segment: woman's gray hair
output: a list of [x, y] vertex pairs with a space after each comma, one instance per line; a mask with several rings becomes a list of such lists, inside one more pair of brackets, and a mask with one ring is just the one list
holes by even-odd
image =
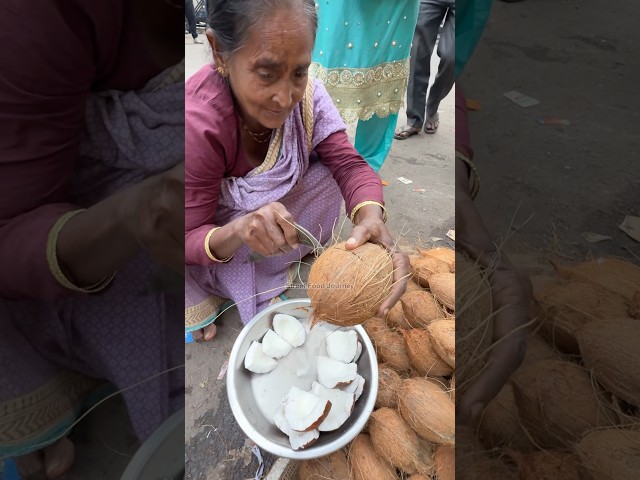
[[308, 19], [310, 27], [315, 40], [318, 20], [315, 0], [208, 0], [208, 23], [217, 40], [218, 52], [223, 58], [228, 59], [231, 55], [244, 46], [253, 28], [261, 23], [264, 18], [275, 11], [284, 8], [298, 10]]

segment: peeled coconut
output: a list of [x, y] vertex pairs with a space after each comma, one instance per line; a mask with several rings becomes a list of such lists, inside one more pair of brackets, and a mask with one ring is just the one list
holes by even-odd
[[307, 432], [316, 429], [322, 423], [329, 413], [331, 406], [330, 400], [322, 399], [310, 392], [306, 392], [294, 386], [293, 385], [287, 394], [286, 402], [284, 405], [284, 418], [291, 429], [300, 432]]
[[577, 339], [585, 366], [592, 371], [598, 381], [609, 391], [626, 402], [636, 405], [640, 404], [640, 372], [637, 367], [640, 363], [640, 321], [633, 319], [607, 319], [597, 322], [592, 322], [584, 326], [576, 332]]
[[326, 343], [327, 353], [330, 358], [346, 363], [354, 361], [358, 348], [358, 334], [353, 330], [342, 331], [338, 330], [329, 334], [326, 338]]
[[439, 302], [449, 309], [455, 311], [455, 274], [451, 273], [434, 273], [429, 279], [429, 287], [432, 293]]
[[577, 446], [577, 450], [582, 467], [585, 479], [598, 480], [637, 480], [640, 469], [640, 430], [626, 430], [618, 428], [604, 430], [597, 430], [590, 433], [583, 438]]
[[488, 448], [509, 447], [524, 452], [534, 451], [535, 448], [521, 425], [519, 413], [511, 384], [506, 383], [496, 397], [488, 404], [482, 413], [480, 420], [479, 430], [483, 442]]
[[318, 397], [331, 403], [331, 408], [327, 416], [317, 428], [321, 432], [331, 431], [336, 430], [342, 426], [350, 416], [353, 410], [355, 399], [354, 393], [348, 393], [338, 389], [329, 389], [316, 382], [312, 383], [312, 393]]
[[410, 259], [410, 262], [412, 269], [413, 278], [422, 288], [429, 288], [429, 278], [435, 273], [450, 273], [450, 268], [448, 264], [434, 257], [424, 257], [418, 256]]
[[314, 443], [319, 437], [319, 430], [315, 429], [305, 432], [299, 432], [292, 429], [287, 422], [284, 415], [284, 406], [282, 404], [274, 416], [274, 423], [279, 429], [289, 437], [291, 447], [295, 450], [303, 449]]
[[338, 480], [352, 480], [346, 455], [341, 449], [327, 456], [312, 460], [308, 460], [301, 462], [298, 472], [298, 480], [325, 480], [329, 479]]
[[375, 404], [375, 408], [387, 407], [396, 409], [397, 405], [397, 394], [403, 379], [400, 376], [393, 368], [385, 365], [379, 365], [378, 374], [378, 392]]
[[557, 283], [549, 285], [541, 291], [535, 292], [535, 297], [538, 303], [538, 311], [542, 320], [541, 331], [545, 338], [559, 349], [567, 353], [574, 354], [579, 354], [579, 347], [575, 337], [576, 331], [584, 325], [593, 321], [599, 321], [610, 318], [626, 318], [629, 306], [623, 296], [606, 291], [600, 286], [594, 283], [582, 282], [573, 282], [571, 283]]
[[412, 378], [403, 380], [398, 391], [398, 401], [399, 411], [406, 424], [414, 430], [419, 436], [428, 441], [439, 444], [455, 444], [455, 406], [451, 399], [449, 394], [442, 386], [435, 382], [424, 378]]
[[366, 381], [359, 373], [356, 377], [356, 379], [349, 384], [340, 388], [343, 391], [355, 395], [355, 400], [357, 401], [359, 399], [363, 392]]
[[396, 411], [389, 408], [381, 408], [372, 413], [369, 423], [369, 433], [375, 449], [380, 457], [408, 474], [419, 473], [430, 475], [433, 469], [433, 458], [422, 447], [415, 432], [407, 425]]
[[245, 368], [254, 373], [267, 373], [276, 368], [278, 362], [274, 359], [264, 354], [262, 343], [254, 341], [250, 346], [245, 357], [245, 361], [244, 362]]
[[401, 334], [391, 330], [381, 330], [374, 333], [370, 338], [375, 346], [377, 355], [380, 360], [399, 371], [405, 371], [410, 370], [411, 364], [405, 346], [403, 338]]
[[308, 292], [314, 312], [314, 321], [325, 321], [342, 326], [349, 326], [363, 323], [374, 315], [390, 292], [393, 284], [393, 267], [391, 255], [381, 246], [369, 242], [353, 250], [347, 250], [344, 243], [339, 243], [325, 250], [316, 260], [310, 269]]
[[323, 356], [318, 356], [317, 363], [317, 368], [319, 383], [326, 387], [331, 389], [347, 385], [356, 379], [357, 375], [357, 365], [354, 363], [345, 363]]
[[568, 267], [556, 267], [558, 274], [564, 278], [576, 281], [591, 283], [599, 286], [601, 290], [603, 289], [616, 295], [620, 295], [630, 302], [632, 301], [634, 296], [639, 289], [640, 281], [640, 267], [634, 264], [624, 260], [608, 257], [610, 258], [600, 258]]
[[[349, 463], [353, 474], [354, 480], [397, 480], [395, 468], [389, 463], [381, 458], [376, 452], [369, 436], [365, 434], [359, 434], [351, 444], [349, 455]], [[324, 480], [334, 477], [327, 476]]]
[[431, 337], [427, 330], [419, 329], [412, 329], [403, 331], [406, 350], [411, 363], [421, 376], [447, 376], [452, 374], [453, 368], [439, 356], [432, 344]]
[[436, 301], [433, 295], [426, 291], [415, 291], [405, 293], [400, 300], [403, 310], [405, 318], [409, 325], [415, 328], [425, 328], [434, 320], [444, 317], [444, 313], [442, 309]]
[[420, 255], [424, 257], [428, 257], [435, 258], [442, 261], [448, 265], [451, 272], [455, 272], [455, 263], [456, 259], [455, 250], [448, 248], [444, 247], [440, 247], [428, 249], [418, 247], [417, 250]]
[[584, 433], [594, 428], [610, 426], [613, 421], [608, 414], [610, 407], [604, 394], [597, 390], [597, 386], [588, 373], [577, 364], [560, 360], [544, 360], [517, 371], [512, 378], [513, 391], [523, 425], [533, 436], [541, 448], [564, 448], [568, 442], [578, 441]]
[[278, 336], [295, 348], [303, 345], [306, 339], [306, 335], [305, 330], [298, 319], [290, 315], [282, 314], [275, 314], [273, 321], [273, 329]]
[[433, 347], [441, 358], [449, 365], [455, 369], [455, 321], [453, 320], [444, 319], [435, 321], [426, 328], [430, 336]]
[[399, 300], [389, 311], [385, 319], [388, 326], [392, 328], [397, 328], [408, 329], [413, 328], [412, 326], [405, 317], [402, 304]]
[[572, 453], [558, 450], [548, 450], [529, 453], [523, 453], [515, 451], [509, 453], [517, 462], [521, 480], [580, 480], [578, 457]]
[[269, 329], [262, 340], [262, 346], [264, 354], [270, 357], [277, 359], [283, 358], [292, 350], [292, 346], [277, 335], [273, 330]]
[[455, 445], [439, 445], [435, 450], [434, 455], [436, 474], [436, 478], [439, 480], [455, 480]]

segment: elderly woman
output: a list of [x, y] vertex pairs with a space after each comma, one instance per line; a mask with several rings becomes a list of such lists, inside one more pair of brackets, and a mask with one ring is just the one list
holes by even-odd
[[[380, 180], [348, 141], [345, 125], [322, 84], [310, 78], [308, 73], [317, 25], [315, 3], [311, 0], [218, 0], [209, 2], [209, 28], [206, 33], [216, 63], [204, 67], [187, 81], [185, 106], [186, 136], [185, 178], [186, 198], [186, 326], [199, 337], [213, 338], [216, 326], [212, 324], [226, 298], [236, 303], [245, 323], [286, 288], [288, 267], [312, 251], [298, 242], [294, 222], [306, 228], [324, 244], [331, 238], [344, 199], [349, 217], [355, 225], [347, 242], [347, 248], [354, 249], [368, 241], [392, 248], [394, 242], [385, 225], [386, 216]], [[405, 289], [409, 262], [405, 254], [394, 253], [396, 286], [380, 308], [380, 315], [393, 306]], [[256, 262], [254, 252], [266, 258]]]
[[[144, 441], [170, 414], [184, 404], [184, 357], [181, 324], [183, 293], [148, 290], [163, 263], [183, 273], [184, 185], [183, 153], [184, 117], [184, 84], [182, 7], [168, 2], [118, 0], [26, 3], [20, 0], [9, 0], [0, 7], [0, 35], [28, 48], [0, 48], [0, 237], [0, 458], [14, 457], [23, 480], [60, 478], [71, 469], [75, 449], [66, 435], [82, 410], [103, 396], [105, 382], [121, 390], [139, 440]], [[23, 29], [27, 17], [36, 34]]]

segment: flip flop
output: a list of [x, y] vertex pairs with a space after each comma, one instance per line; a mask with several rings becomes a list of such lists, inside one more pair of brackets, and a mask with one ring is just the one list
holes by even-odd
[[409, 126], [405, 126], [399, 131], [395, 133], [394, 134], [394, 139], [401, 140], [407, 139], [408, 138], [414, 135], [416, 135], [420, 132], [420, 128], [416, 129], [416, 127]]
[[[424, 125], [424, 132], [428, 134], [434, 134], [438, 130], [439, 124], [439, 116], [437, 113], [435, 116], [427, 118]], [[429, 125], [432, 125], [430, 129]]]

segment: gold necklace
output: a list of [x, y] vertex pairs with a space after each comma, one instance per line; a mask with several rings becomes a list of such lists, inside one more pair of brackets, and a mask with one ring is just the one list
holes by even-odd
[[242, 118], [240, 118], [241, 124], [244, 130], [258, 143], [265, 143], [269, 141], [272, 133], [272, 129], [269, 129], [263, 132], [259, 133], [255, 133], [250, 130]]

